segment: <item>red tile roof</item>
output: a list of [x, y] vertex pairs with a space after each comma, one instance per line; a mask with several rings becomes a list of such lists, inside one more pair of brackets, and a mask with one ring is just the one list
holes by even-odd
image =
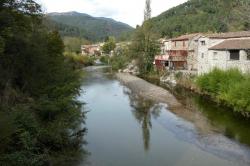
[[199, 35], [202, 35], [198, 33], [193, 33], [195, 34], [189, 34], [180, 36], [176, 38], [173, 38], [172, 41], [176, 41], [189, 40]]
[[213, 38], [223, 39], [232, 38], [237, 38], [246, 37], [250, 37], [250, 31], [240, 31], [238, 32], [233, 32], [221, 33], [209, 34], [205, 35], [206, 37]]
[[250, 38], [248, 39], [232, 39], [226, 40], [208, 49], [213, 50], [239, 50], [250, 49]]

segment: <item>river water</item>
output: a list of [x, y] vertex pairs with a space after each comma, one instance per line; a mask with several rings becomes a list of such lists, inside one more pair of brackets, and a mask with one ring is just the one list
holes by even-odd
[[82, 87], [83, 91], [80, 100], [86, 102], [85, 111], [88, 111], [86, 125], [88, 132], [86, 137], [87, 143], [86, 148], [90, 153], [87, 160], [87, 165], [98, 166], [213, 166], [241, 166], [250, 165], [250, 122], [241, 118], [224, 108], [218, 107], [213, 104], [203, 100], [196, 96], [186, 94], [182, 91], [176, 93], [178, 98], [183, 105], [183, 111], [178, 111], [168, 110], [165, 104], [147, 101], [133, 93], [130, 89], [123, 85], [110, 74], [108, 70], [101, 67], [91, 67], [86, 69], [86, 76]]

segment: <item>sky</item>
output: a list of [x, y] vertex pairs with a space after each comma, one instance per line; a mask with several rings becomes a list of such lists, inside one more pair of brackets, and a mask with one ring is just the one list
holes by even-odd
[[[145, 4], [145, 0], [34, 0], [42, 5], [43, 9], [45, 13], [56, 12], [62, 12], [75, 11], [88, 14], [92, 16], [99, 17], [105, 17], [114, 19], [118, 21], [126, 23], [134, 27], [141, 24], [143, 20], [143, 15]], [[160, 14], [168, 9], [183, 3], [188, 0], [152, 0], [151, 9], [152, 7], [152, 17], [156, 16]]]

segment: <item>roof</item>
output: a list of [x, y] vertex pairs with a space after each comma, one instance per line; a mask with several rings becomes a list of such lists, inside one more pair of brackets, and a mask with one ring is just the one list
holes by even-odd
[[209, 34], [205, 35], [206, 37], [211, 38], [223, 39], [232, 38], [237, 38], [246, 37], [250, 37], [250, 31], [240, 31], [238, 32], [233, 32], [221, 33]]
[[193, 33], [195, 34], [188, 34], [180, 36], [176, 38], [173, 38], [172, 41], [176, 41], [189, 40], [197, 36], [202, 35], [198, 33]]
[[250, 49], [250, 38], [248, 39], [234, 39], [226, 40], [208, 49], [213, 50], [239, 50]]

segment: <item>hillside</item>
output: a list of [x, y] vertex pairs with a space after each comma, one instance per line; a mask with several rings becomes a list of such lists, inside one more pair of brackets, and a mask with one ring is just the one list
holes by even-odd
[[97, 17], [93, 17], [89, 15], [81, 13], [73, 12], [68, 12], [64, 13], [51, 13], [47, 14], [47, 18], [53, 21], [47, 21], [49, 22], [49, 26], [53, 28], [57, 28], [60, 32], [62, 36], [66, 36], [75, 37], [79, 36], [87, 39], [93, 41], [97, 41], [105, 39], [108, 36], [114, 36], [118, 38], [127, 33], [133, 30], [134, 29], [130, 26], [124, 23], [118, 22], [114, 20], [109, 18]]
[[154, 31], [162, 36], [167, 36], [171, 37], [180, 35], [182, 34], [198, 32], [225, 32], [229, 31], [250, 30], [250, 0], [190, 0], [185, 3], [171, 9], [152, 19], [153, 27]]

